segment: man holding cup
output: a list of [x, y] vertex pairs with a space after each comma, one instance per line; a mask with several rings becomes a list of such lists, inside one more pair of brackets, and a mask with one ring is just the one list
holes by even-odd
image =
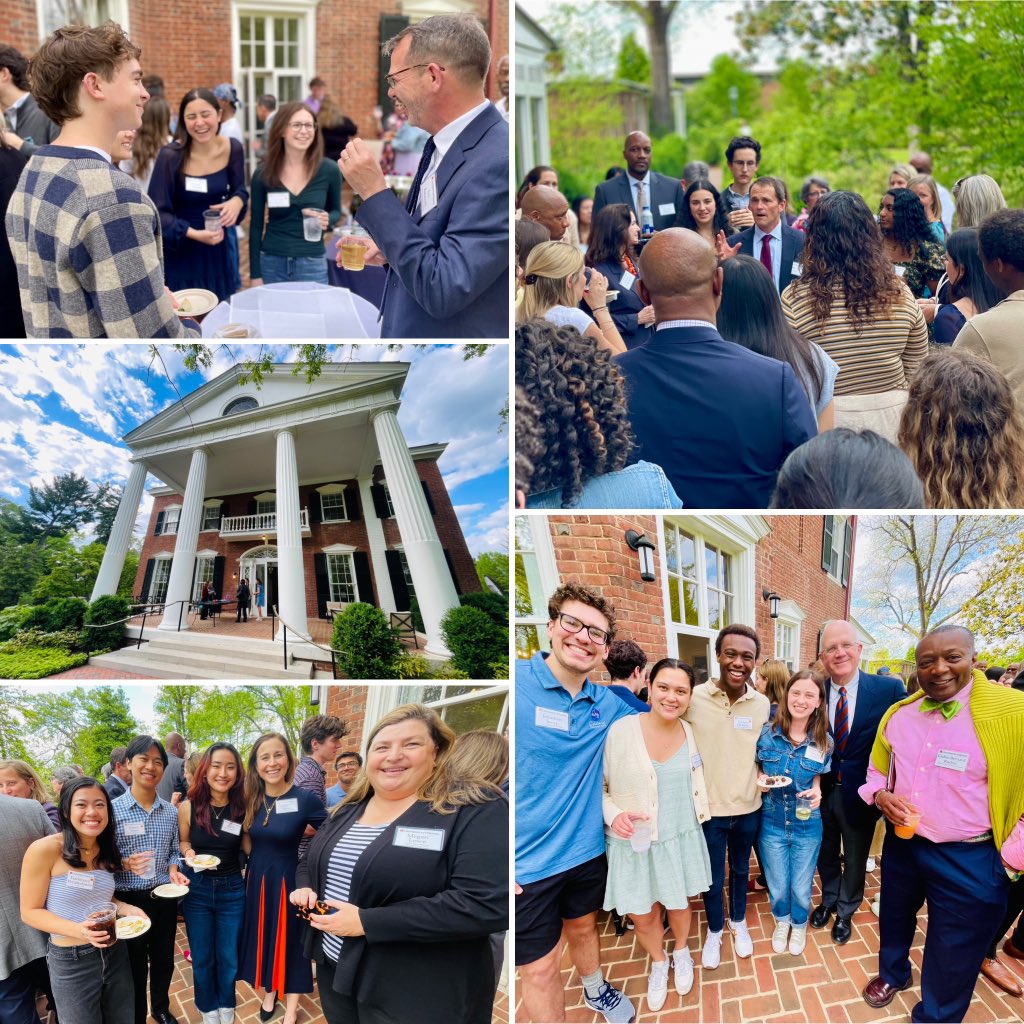
[[921, 691], [893, 706], [881, 720], [866, 781], [859, 791], [863, 800], [878, 807], [888, 821], [910, 839], [887, 830], [884, 847], [880, 912], [879, 975], [867, 984], [862, 996], [871, 1007], [882, 1008], [912, 983], [909, 951], [914, 939], [918, 910], [928, 902], [928, 928], [921, 973], [921, 999], [910, 1013], [913, 1022], [958, 1022], [964, 1019], [995, 925], [1005, 913], [1009, 882], [1024, 866], [1024, 695], [989, 682], [975, 667], [974, 635], [964, 627], [945, 624], [925, 635], [914, 652]]

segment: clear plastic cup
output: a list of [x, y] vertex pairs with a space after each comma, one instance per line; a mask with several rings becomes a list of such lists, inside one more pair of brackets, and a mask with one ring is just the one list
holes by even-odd
[[117, 908], [115, 903], [106, 902], [92, 905], [86, 919], [91, 926], [103, 928], [110, 937], [110, 946], [117, 941], [116, 928], [116, 918]]
[[805, 821], [810, 819], [813, 810], [811, 798], [807, 797], [796, 796], [795, 816], [797, 820]]
[[302, 209], [304, 237], [307, 242], [318, 242], [322, 240], [323, 230], [322, 224], [325, 211], [314, 208], [306, 208]]
[[143, 867], [135, 872], [138, 876], [144, 879], [152, 879], [156, 877], [155, 862], [155, 851], [149, 850], [137, 851], [137, 854], [145, 855], [146, 859]]
[[897, 837], [904, 839], [908, 839], [912, 838], [916, 831], [921, 819], [921, 812], [914, 812], [907, 815], [907, 821], [905, 825], [895, 825], [894, 830]]
[[350, 271], [362, 271], [365, 266], [365, 256], [367, 244], [367, 236], [353, 233], [342, 237], [340, 247], [343, 269]]
[[204, 229], [215, 232], [223, 236], [223, 231], [220, 219], [220, 212], [213, 210], [208, 210], [204, 212]]
[[630, 842], [632, 850], [637, 853], [645, 853], [650, 849], [651, 843], [651, 829], [650, 822], [645, 820], [635, 820], [633, 823], [633, 833], [630, 838]]

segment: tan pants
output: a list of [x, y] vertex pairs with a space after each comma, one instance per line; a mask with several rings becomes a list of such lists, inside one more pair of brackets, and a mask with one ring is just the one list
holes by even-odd
[[855, 431], [872, 430], [896, 446], [901, 415], [908, 398], [908, 390], [896, 389], [880, 393], [835, 396], [835, 426], [848, 428]]

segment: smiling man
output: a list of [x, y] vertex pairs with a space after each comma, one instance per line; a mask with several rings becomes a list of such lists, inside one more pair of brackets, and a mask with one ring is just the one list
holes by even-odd
[[786, 187], [779, 178], [763, 177], [751, 184], [749, 192], [749, 211], [753, 218], [753, 225], [729, 238], [727, 243], [731, 246], [739, 245], [740, 253], [760, 260], [772, 276], [777, 291], [781, 292], [801, 272], [799, 267], [804, 241], [804, 233], [787, 227], [783, 217], [786, 205]]
[[636, 712], [615, 694], [589, 680], [588, 675], [599, 668], [616, 626], [613, 605], [593, 589], [572, 582], [561, 585], [548, 601], [550, 651], [516, 663], [516, 953], [525, 1015], [536, 1024], [556, 1024], [565, 1020], [564, 992], [560, 969], [563, 931], [568, 942], [570, 957], [582, 978], [586, 1004], [610, 1022], [633, 1021], [634, 1009], [628, 998], [603, 979], [596, 915], [604, 900], [607, 870], [602, 811], [602, 775], [604, 740], [613, 721]]
[[863, 997], [874, 1008], [884, 1007], [912, 982], [909, 954], [921, 905], [928, 903], [928, 930], [921, 971], [921, 999], [910, 1012], [913, 1022], [960, 1022], [964, 1018], [994, 930], [1006, 910], [1010, 876], [1024, 869], [1024, 695], [989, 682], [975, 667], [974, 635], [964, 627], [944, 624], [923, 637], [914, 652], [921, 692], [901, 702], [884, 715], [871, 754], [871, 765], [859, 796], [879, 809], [891, 825], [914, 829], [910, 838], [901, 838], [888, 827], [884, 845], [880, 918], [879, 974], [864, 988]]

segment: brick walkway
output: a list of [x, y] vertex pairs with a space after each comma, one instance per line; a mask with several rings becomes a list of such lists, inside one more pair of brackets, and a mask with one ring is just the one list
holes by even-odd
[[[638, 1012], [637, 1024], [732, 1024], [738, 1022], [778, 1022], [782, 1024], [818, 1024], [822, 1022], [906, 1022], [918, 997], [924, 933], [919, 926], [911, 956], [914, 966], [912, 986], [881, 1011], [869, 1007], [860, 996], [864, 986], [877, 973], [878, 921], [868, 907], [878, 890], [879, 872], [869, 874], [864, 909], [853, 917], [854, 935], [845, 946], [833, 945], [828, 929], [809, 929], [806, 950], [801, 957], [773, 953], [770, 940], [774, 925], [766, 892], [749, 893], [746, 919], [754, 944], [754, 955], [748, 959], [735, 958], [730, 935], [723, 940], [721, 966], [713, 972], [700, 968], [700, 952], [706, 923], [701, 899], [697, 898], [688, 945], [696, 965], [694, 987], [685, 998], [675, 994], [670, 971], [668, 1001], [658, 1014], [648, 1011], [645, 1000], [649, 962], [631, 930], [617, 939], [610, 915], [599, 915], [603, 967], [607, 978], [630, 996]], [[1021, 1021], [1024, 1004], [979, 978], [965, 1023]], [[583, 1004], [581, 981], [566, 952], [561, 963], [566, 992], [566, 1022], [600, 1022], [604, 1019]], [[1000, 959], [1024, 982], [1024, 963], [1002, 955]], [[526, 1021], [525, 1012], [517, 1004], [517, 1019]], [[815, 906], [821, 890], [815, 882]], [[927, 922], [923, 911], [918, 926]], [[666, 934], [666, 945], [671, 949], [671, 938]]]

